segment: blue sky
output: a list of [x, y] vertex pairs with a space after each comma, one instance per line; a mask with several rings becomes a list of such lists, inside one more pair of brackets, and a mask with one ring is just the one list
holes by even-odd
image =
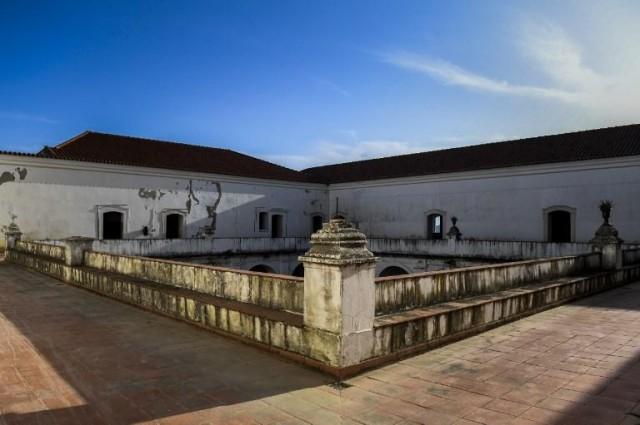
[[121, 1], [30, 2], [2, 0], [0, 10], [0, 150], [38, 151], [43, 145], [53, 145], [87, 129], [106, 132], [226, 147], [296, 168], [315, 165], [581, 129], [640, 122], [640, 2], [636, 1], [469, 1], [465, 2], [395, 1]]

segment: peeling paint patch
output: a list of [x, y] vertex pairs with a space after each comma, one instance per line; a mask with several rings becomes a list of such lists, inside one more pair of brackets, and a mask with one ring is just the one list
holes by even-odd
[[4, 171], [0, 176], [0, 185], [5, 184], [3, 183], [11, 182], [15, 181], [15, 177], [13, 173]]
[[150, 189], [140, 188], [138, 194], [139, 197], [143, 199], [154, 199], [152, 200], [161, 199], [165, 194], [165, 193], [159, 190], [154, 190]]
[[209, 218], [211, 218], [210, 230], [211, 234], [214, 234], [216, 229], [217, 213], [217, 208], [220, 202], [222, 197], [222, 193], [221, 184], [218, 182], [212, 182], [216, 187], [218, 194], [217, 198], [213, 205], [207, 206], [207, 210]]
[[16, 167], [16, 172], [18, 173], [19, 177], [20, 180], [24, 180], [26, 177], [28, 172], [26, 168], [22, 168], [18, 167], [17, 169]]
[[188, 190], [188, 197], [186, 203], [186, 205], [187, 213], [190, 214], [192, 206], [192, 202], [195, 201], [196, 206], [197, 205], [201, 204], [199, 200], [195, 195], [193, 188], [193, 180], [189, 179], [189, 184], [186, 189]]

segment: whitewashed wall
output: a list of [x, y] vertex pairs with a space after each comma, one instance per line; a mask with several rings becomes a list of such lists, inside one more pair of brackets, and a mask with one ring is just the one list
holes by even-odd
[[424, 238], [426, 234], [426, 213], [431, 210], [445, 210], [445, 233], [450, 228], [449, 218], [454, 215], [459, 218], [458, 226], [466, 238], [493, 240], [522, 240], [545, 241], [543, 209], [554, 206], [567, 206], [576, 209], [575, 230], [575, 241], [589, 241], [602, 221], [598, 207], [600, 200], [607, 199], [614, 201], [612, 222], [626, 241], [640, 241], [640, 156], [626, 159], [590, 161], [560, 164], [441, 175], [332, 185], [330, 191], [331, 213], [336, 211], [336, 197], [340, 211], [370, 237], [389, 238]]
[[256, 220], [258, 210], [285, 214], [285, 236], [308, 236], [311, 232], [311, 216], [315, 213], [327, 213], [327, 191], [323, 185], [271, 181], [133, 167], [0, 155], [0, 227], [8, 225], [13, 217], [24, 234], [24, 239], [58, 239], [75, 235], [97, 238], [98, 234], [97, 216], [100, 206], [115, 206], [129, 211], [124, 238], [143, 238], [142, 228], [147, 225], [150, 231], [149, 237], [163, 237], [162, 212], [168, 210], [177, 210], [186, 214], [186, 237], [193, 237], [212, 222], [206, 207], [216, 207], [215, 237], [269, 237], [271, 233], [258, 231]]

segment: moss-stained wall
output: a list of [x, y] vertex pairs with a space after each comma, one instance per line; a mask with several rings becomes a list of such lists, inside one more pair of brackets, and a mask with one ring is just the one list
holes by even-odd
[[376, 315], [388, 314], [450, 301], [466, 297], [496, 292], [524, 285], [528, 283], [545, 281], [575, 274], [592, 272], [600, 269], [600, 254], [595, 253], [572, 257], [565, 257], [515, 262], [495, 265], [471, 267], [444, 271], [430, 272], [376, 279]]
[[65, 248], [61, 246], [51, 245], [52, 244], [37, 243], [22, 241], [17, 241], [16, 246], [16, 250], [22, 251], [30, 254], [42, 257], [52, 258], [57, 260], [64, 261], [65, 257]]
[[258, 305], [268, 308], [302, 313], [303, 295], [303, 279], [289, 276], [244, 271], [141, 257], [133, 257], [94, 252], [85, 252], [85, 265], [89, 267], [164, 284], [175, 286], [222, 298]]

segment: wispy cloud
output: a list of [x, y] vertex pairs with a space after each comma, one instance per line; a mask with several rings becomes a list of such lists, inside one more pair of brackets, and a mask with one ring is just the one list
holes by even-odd
[[426, 56], [413, 53], [400, 51], [396, 52], [386, 53], [381, 56], [384, 62], [406, 69], [426, 74], [446, 84], [465, 87], [473, 90], [521, 96], [552, 98], [569, 102], [575, 101], [577, 96], [573, 93], [556, 89], [512, 84], [506, 81], [495, 80], [472, 72], [440, 59], [433, 59]]
[[19, 121], [27, 121], [48, 124], [57, 124], [60, 122], [43, 116], [28, 114], [17, 112], [10, 112], [0, 111], [0, 119]]
[[[544, 84], [519, 84], [486, 76], [442, 59], [406, 51], [391, 51], [380, 55], [381, 61], [406, 70], [421, 73], [444, 84], [484, 93], [533, 98], [563, 103], [569, 107], [577, 108], [593, 116], [612, 121], [632, 121], [640, 119], [640, 67], [637, 47], [640, 42], [640, 32], [636, 26], [620, 32], [611, 31], [611, 22], [597, 21], [589, 30], [601, 36], [587, 40], [571, 35], [560, 26], [546, 21], [525, 20], [521, 22], [514, 37], [514, 52], [530, 63], [533, 70], [538, 70], [548, 81]], [[595, 69], [586, 59], [585, 52], [589, 52], [592, 63], [597, 63], [602, 69]], [[590, 45], [595, 38], [601, 44], [608, 43], [608, 48]], [[625, 20], [613, 20], [619, 23]]]
[[456, 136], [435, 138], [429, 142], [420, 143], [394, 140], [358, 140], [350, 142], [340, 142], [323, 140], [310, 144], [312, 147], [308, 153], [265, 156], [268, 160], [294, 169], [302, 169], [316, 166], [400, 155], [427, 151], [457, 146], [503, 140], [507, 138], [498, 134], [486, 137], [460, 137]]
[[351, 93], [338, 84], [330, 80], [322, 78], [314, 78], [313, 81], [319, 86], [329, 90], [340, 95], [344, 97], [351, 97]]

